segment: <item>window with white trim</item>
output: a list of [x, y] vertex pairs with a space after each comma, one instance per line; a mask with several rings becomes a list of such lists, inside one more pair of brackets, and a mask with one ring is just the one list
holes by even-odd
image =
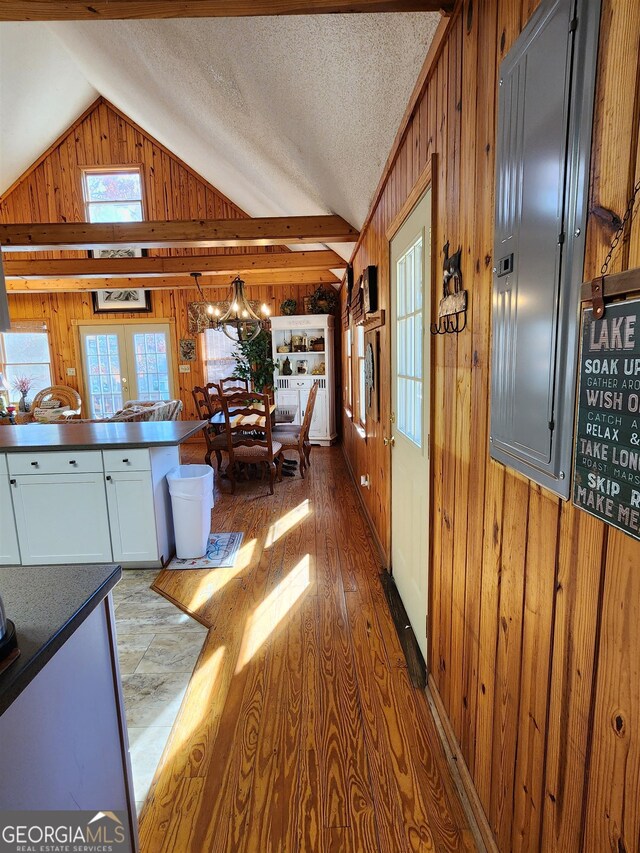
[[352, 407], [352, 333], [350, 325], [346, 331], [345, 347], [346, 359], [346, 380], [345, 391], [346, 397], [345, 399], [346, 405], [350, 410]]
[[357, 339], [357, 357], [358, 379], [358, 419], [361, 426], [365, 427], [366, 417], [366, 404], [365, 381], [365, 355], [364, 326], [360, 325], [356, 327]]
[[140, 167], [113, 169], [83, 169], [83, 193], [85, 205], [85, 219], [89, 222], [105, 223], [110, 222], [143, 222], [142, 183]]
[[16, 386], [17, 381], [26, 377], [31, 383], [26, 398], [31, 401], [37, 392], [52, 385], [49, 337], [45, 326], [41, 323], [16, 325], [16, 330], [0, 333], [0, 371], [4, 376], [9, 387], [8, 395], [10, 404], [17, 404], [21, 396], [20, 390]]
[[232, 375], [236, 366], [234, 355], [236, 348], [237, 341], [232, 340], [220, 329], [207, 329], [204, 333], [205, 376], [207, 383], [212, 382], [218, 383], [222, 379]]

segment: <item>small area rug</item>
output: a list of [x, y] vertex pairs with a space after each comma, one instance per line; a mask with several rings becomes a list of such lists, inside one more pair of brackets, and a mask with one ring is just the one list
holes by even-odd
[[166, 566], [166, 570], [172, 570], [230, 568], [234, 566], [243, 538], [243, 533], [211, 533], [209, 539], [206, 555], [192, 559], [180, 559], [176, 557]]

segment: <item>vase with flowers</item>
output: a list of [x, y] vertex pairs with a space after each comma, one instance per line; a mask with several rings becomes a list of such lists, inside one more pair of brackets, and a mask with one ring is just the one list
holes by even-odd
[[19, 412], [28, 412], [30, 409], [30, 403], [27, 398], [27, 396], [33, 385], [33, 378], [26, 375], [17, 375], [12, 381], [12, 388], [20, 394], [18, 406]]

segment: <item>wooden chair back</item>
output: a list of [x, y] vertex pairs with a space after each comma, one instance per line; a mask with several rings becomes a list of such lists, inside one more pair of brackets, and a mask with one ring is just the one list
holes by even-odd
[[248, 380], [244, 380], [233, 377], [227, 377], [220, 380], [219, 384], [220, 393], [225, 396], [238, 393], [250, 391]]
[[314, 381], [310, 391], [300, 432], [300, 438], [301, 442], [307, 442], [308, 440], [316, 399], [319, 387], [319, 381]]
[[263, 447], [267, 449], [267, 456], [272, 457], [273, 453], [273, 442], [269, 395], [244, 391], [239, 393], [223, 394], [221, 398], [224, 414], [229, 447], [231, 452], [241, 446], [252, 447]]
[[205, 386], [195, 386], [192, 390], [192, 394], [198, 415], [202, 420], [208, 420], [222, 408], [219, 390], [219, 386], [214, 383], [209, 383]]
[[280, 474], [281, 459], [280, 458], [281, 444], [273, 440], [269, 395], [245, 391], [240, 393], [230, 394], [223, 394], [221, 398], [225, 420], [225, 428], [229, 461], [227, 472], [233, 491], [235, 491], [236, 480], [235, 463], [266, 465], [269, 473], [270, 481], [270, 493], [274, 494], [274, 482], [277, 469]]
[[206, 387], [196, 386], [192, 390], [192, 395], [198, 416], [202, 420], [209, 420], [213, 413], [210, 411], [209, 400], [209, 396]]
[[58, 385], [54, 385], [43, 389], [36, 394], [32, 402], [32, 410], [41, 407], [43, 402], [51, 400], [57, 400], [60, 406], [69, 406], [70, 410], [80, 412], [82, 401], [80, 396], [76, 390], [68, 386]]

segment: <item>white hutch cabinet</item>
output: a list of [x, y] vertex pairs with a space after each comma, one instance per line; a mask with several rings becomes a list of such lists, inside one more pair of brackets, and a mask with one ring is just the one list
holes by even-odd
[[[335, 414], [334, 316], [330, 315], [304, 315], [300, 316], [277, 316], [271, 318], [273, 357], [276, 367], [274, 382], [277, 406], [281, 409], [290, 411], [294, 416], [293, 423], [301, 425], [313, 381], [319, 381], [319, 387], [310, 432], [310, 440], [317, 444], [328, 445], [336, 438]], [[291, 374], [285, 374], [287, 358]]]

